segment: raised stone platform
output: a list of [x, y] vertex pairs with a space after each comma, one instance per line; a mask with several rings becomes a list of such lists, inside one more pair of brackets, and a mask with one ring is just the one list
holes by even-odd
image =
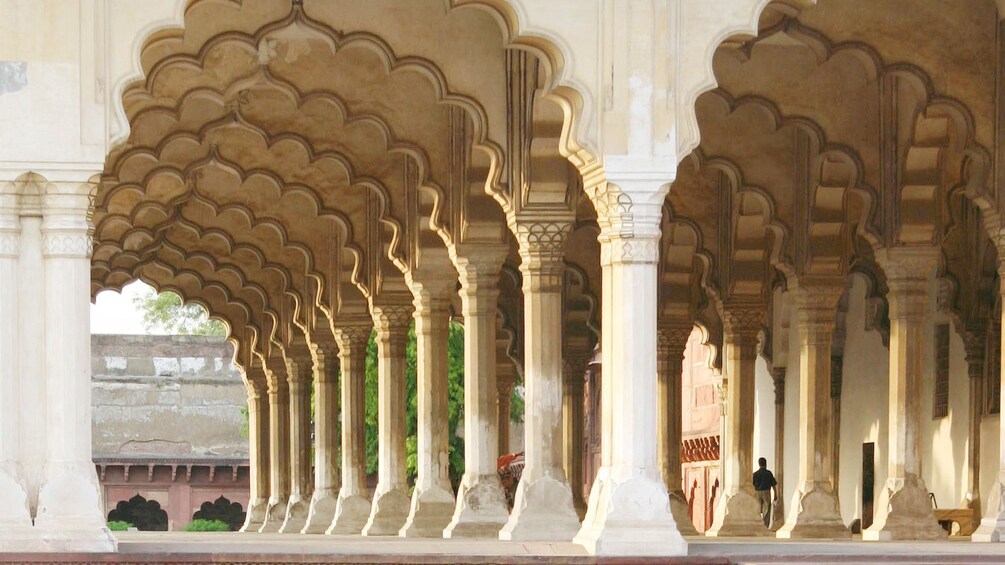
[[963, 541], [919, 542], [867, 542], [855, 541], [827, 542], [688, 538], [688, 556], [669, 559], [612, 557], [598, 558], [586, 555], [582, 547], [569, 543], [533, 542], [503, 542], [491, 540], [437, 540], [388, 537], [376, 540], [359, 536], [299, 536], [269, 534], [154, 532], [118, 533], [120, 553], [116, 554], [44, 554], [40, 553], [0, 554], [0, 563], [127, 563], [146, 564], [255, 563], [350, 563], [383, 564], [387, 563], [554, 564], [588, 565], [597, 564], [656, 564], [827, 563], [857, 564], [876, 563], [1001, 563], [1005, 550], [1000, 544], [980, 544]]

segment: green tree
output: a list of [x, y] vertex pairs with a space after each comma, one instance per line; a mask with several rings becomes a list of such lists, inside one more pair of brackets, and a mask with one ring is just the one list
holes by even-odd
[[148, 332], [158, 330], [177, 335], [199, 335], [222, 336], [226, 335], [225, 326], [219, 321], [209, 319], [207, 312], [200, 306], [196, 304], [184, 304], [180, 296], [170, 291], [158, 293], [150, 288], [133, 299], [134, 304], [142, 314], [144, 326]]

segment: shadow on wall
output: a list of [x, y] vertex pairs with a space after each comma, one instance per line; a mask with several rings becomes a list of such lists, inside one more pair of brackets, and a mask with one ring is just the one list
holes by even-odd
[[161, 508], [159, 502], [151, 500], [149, 501], [142, 496], [138, 494], [127, 501], [121, 501], [117, 504], [115, 509], [110, 512], [107, 518], [109, 522], [123, 522], [131, 524], [141, 531], [168, 531], [168, 519], [167, 512]]

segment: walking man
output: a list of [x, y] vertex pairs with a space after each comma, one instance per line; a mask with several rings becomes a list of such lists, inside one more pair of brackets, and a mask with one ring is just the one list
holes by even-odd
[[[778, 495], [777, 482], [772, 473], [766, 467], [766, 459], [762, 457], [758, 459], [759, 469], [753, 473], [753, 484], [760, 506], [760, 513], [764, 523], [765, 527], [769, 527], [770, 523], [773, 500], [777, 501]], [[774, 497], [770, 496], [774, 489]]]

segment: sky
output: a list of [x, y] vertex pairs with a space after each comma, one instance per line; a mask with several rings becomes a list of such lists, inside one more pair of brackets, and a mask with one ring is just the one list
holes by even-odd
[[163, 333], [158, 331], [147, 331], [143, 325], [142, 314], [133, 306], [133, 298], [153, 289], [141, 281], [136, 281], [125, 286], [121, 294], [111, 291], [104, 291], [98, 294], [95, 303], [91, 304], [91, 334], [144, 334]]

